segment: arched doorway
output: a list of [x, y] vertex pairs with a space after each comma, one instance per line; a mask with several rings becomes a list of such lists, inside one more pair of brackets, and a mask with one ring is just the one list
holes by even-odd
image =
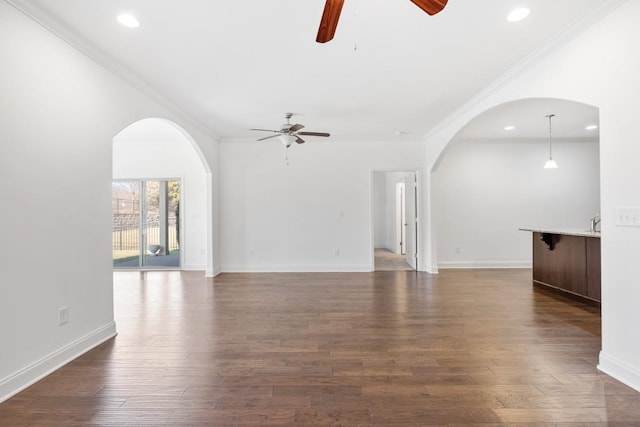
[[211, 256], [209, 252], [211, 235], [210, 193], [209, 188], [210, 172], [191, 137], [175, 123], [160, 118], [150, 118], [134, 122], [113, 138], [113, 227], [112, 232], [114, 268], [209, 270]]
[[[544, 98], [532, 98], [513, 101], [496, 106], [479, 114], [458, 130], [440, 154], [431, 172], [431, 228], [437, 232], [431, 233], [432, 261], [437, 268], [501, 268], [530, 266], [531, 258], [530, 235], [517, 230], [523, 227], [538, 226], [588, 229], [589, 221], [600, 210], [599, 130], [588, 126], [598, 125], [599, 113], [596, 107], [567, 100]], [[548, 114], [555, 114], [553, 125], [553, 141], [554, 157], [560, 166], [557, 170], [545, 170], [543, 166], [549, 155], [549, 131]]]

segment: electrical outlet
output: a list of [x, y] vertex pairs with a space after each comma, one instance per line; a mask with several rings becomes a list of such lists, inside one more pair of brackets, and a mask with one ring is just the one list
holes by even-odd
[[61, 307], [59, 310], [59, 326], [66, 325], [69, 321], [69, 311], [68, 307], [64, 306], [66, 307]]
[[461, 252], [461, 248], [459, 247], [455, 247], [455, 254], [460, 254]]
[[255, 249], [251, 248], [249, 251], [249, 255], [250, 257], [254, 257], [256, 254], [256, 253]]
[[340, 256], [340, 252], [339, 248], [334, 248], [333, 251], [334, 256]]

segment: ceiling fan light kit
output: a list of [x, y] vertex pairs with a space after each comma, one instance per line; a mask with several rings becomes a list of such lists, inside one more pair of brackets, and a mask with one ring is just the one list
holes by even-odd
[[283, 134], [278, 136], [278, 138], [283, 144], [286, 148], [289, 148], [295, 141], [296, 143], [296, 139], [294, 136], [286, 134]]
[[[325, 43], [333, 39], [335, 34], [342, 9], [344, 4], [344, 0], [326, 0], [316, 40], [319, 43]], [[447, 4], [447, 0], [410, 0], [416, 5], [429, 15], [434, 15], [442, 11]]]

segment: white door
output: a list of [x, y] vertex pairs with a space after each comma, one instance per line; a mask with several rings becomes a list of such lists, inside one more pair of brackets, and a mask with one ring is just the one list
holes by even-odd
[[405, 179], [405, 203], [406, 233], [404, 243], [406, 254], [406, 261], [412, 268], [417, 269], [417, 201], [416, 174], [410, 174]]
[[396, 183], [396, 234], [395, 232], [396, 240], [396, 253], [399, 254], [405, 255], [406, 225], [405, 210], [406, 206], [405, 197], [405, 181]]

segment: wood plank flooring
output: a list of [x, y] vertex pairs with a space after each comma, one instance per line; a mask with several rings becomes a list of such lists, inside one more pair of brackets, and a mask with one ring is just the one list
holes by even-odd
[[600, 339], [600, 318], [598, 310], [531, 286], [531, 270], [447, 270], [436, 276], [412, 272], [292, 274], [226, 274], [206, 280], [200, 272], [120, 272], [114, 274], [117, 324], [119, 335], [0, 405], [0, 426], [356, 426], [399, 427], [472, 425], [479, 426], [640, 426], [640, 393], [596, 371]]

